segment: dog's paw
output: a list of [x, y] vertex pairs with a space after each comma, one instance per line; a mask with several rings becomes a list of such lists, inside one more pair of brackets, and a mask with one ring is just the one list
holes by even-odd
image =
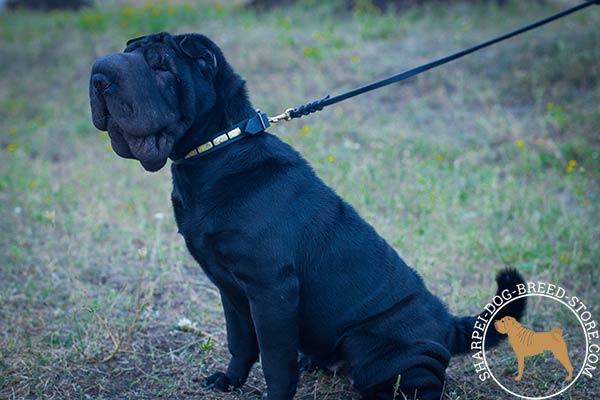
[[317, 363], [316, 359], [307, 355], [302, 354], [298, 361], [299, 367], [299, 371], [300, 373], [309, 372], [314, 372], [318, 370], [319, 369], [319, 365]]
[[216, 389], [225, 392], [229, 392], [243, 385], [238, 378], [235, 380], [230, 378], [225, 374], [221, 372], [217, 372], [204, 380], [203, 385], [208, 389]]

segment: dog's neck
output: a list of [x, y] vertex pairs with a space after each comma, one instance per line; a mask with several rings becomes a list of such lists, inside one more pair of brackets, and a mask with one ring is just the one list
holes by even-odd
[[181, 139], [175, 145], [170, 158], [174, 160], [183, 158], [189, 151], [206, 142], [214, 138], [217, 133], [225, 130], [239, 122], [254, 115], [255, 111], [251, 103], [248, 98], [244, 81], [231, 79], [238, 82], [235, 87], [229, 87], [222, 91], [223, 95], [218, 96], [217, 100], [212, 108], [194, 123]]

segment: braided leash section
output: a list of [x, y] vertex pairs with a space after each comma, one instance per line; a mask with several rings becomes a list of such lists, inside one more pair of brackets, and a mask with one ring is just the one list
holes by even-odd
[[530, 24], [523, 27], [468, 48], [420, 66], [400, 73], [343, 93], [332, 97], [328, 95], [318, 100], [298, 106], [294, 109], [288, 109], [283, 113], [269, 119], [269, 123], [276, 123], [280, 121], [289, 121], [322, 110], [323, 108], [353, 97], [406, 79], [465, 56], [472, 53], [541, 26], [561, 18], [592, 5], [600, 5], [600, 0], [588, 0], [575, 6], [546, 18]]
[[321, 110], [326, 106], [325, 102], [330, 98], [330, 95], [326, 95], [326, 96], [322, 98], [312, 102], [301, 105], [289, 112], [289, 118], [299, 118]]

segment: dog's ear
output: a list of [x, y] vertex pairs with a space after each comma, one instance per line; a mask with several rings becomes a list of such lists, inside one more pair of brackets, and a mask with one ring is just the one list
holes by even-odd
[[217, 69], [217, 58], [214, 52], [207, 43], [206, 44], [201, 35], [181, 35], [175, 38], [180, 48], [185, 55], [200, 62], [202, 68], [211, 70], [214, 73]]
[[188, 57], [199, 62], [203, 74], [210, 76], [217, 98], [218, 107], [223, 111], [225, 122], [229, 124], [240, 122], [238, 117], [241, 110], [249, 115], [253, 112], [253, 108], [248, 99], [245, 87], [245, 83], [241, 77], [235, 73], [229, 64], [226, 60], [218, 46], [210, 39], [202, 34], [192, 33], [173, 36], [173, 38], [184, 57]]
[[124, 52], [130, 52], [134, 50], [141, 45], [141, 43], [147, 39], [149, 35], [145, 35], [145, 36], [136, 37], [131, 39], [126, 42], [126, 46], [124, 50]]
[[148, 35], [143, 35], [145, 36], [142, 36], [134, 38], [131, 39], [126, 42], [126, 46], [129, 46], [134, 43], [142, 40], [148, 37], [146, 36]]

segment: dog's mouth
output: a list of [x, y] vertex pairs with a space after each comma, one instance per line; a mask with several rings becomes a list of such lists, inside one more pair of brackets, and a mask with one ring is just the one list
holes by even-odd
[[505, 333], [504, 324], [501, 323], [501, 321], [495, 321], [494, 323], [494, 327], [498, 332], [503, 334]]
[[147, 171], [155, 172], [165, 165], [174, 145], [174, 139], [166, 134], [164, 128], [156, 126], [151, 128], [157, 129], [154, 133], [146, 134], [140, 131], [141, 124], [137, 124], [134, 112], [131, 107], [126, 107], [122, 101], [112, 107], [118, 110], [110, 110], [112, 102], [108, 102], [102, 94], [95, 93], [91, 96], [92, 116], [93, 122], [96, 128], [107, 131], [111, 141], [111, 145], [116, 154], [125, 158], [137, 159]]
[[160, 169], [165, 165], [174, 145], [172, 138], [162, 132], [141, 136], [127, 134], [120, 126], [113, 117], [107, 115], [107, 129], [113, 150], [121, 157], [137, 159], [147, 171], [155, 172]]

